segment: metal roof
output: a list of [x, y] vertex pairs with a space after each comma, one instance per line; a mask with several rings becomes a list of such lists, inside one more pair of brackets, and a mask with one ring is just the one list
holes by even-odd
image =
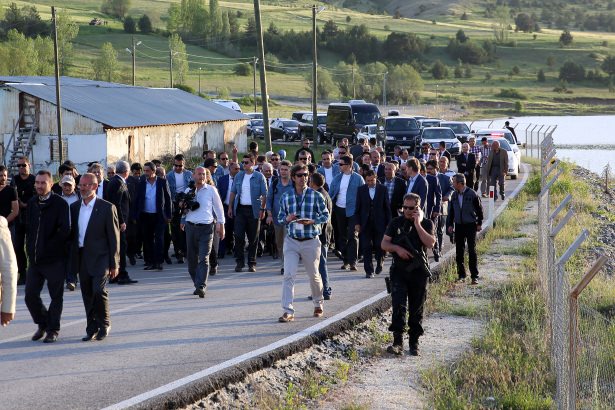
[[[66, 77], [66, 80], [60, 79], [62, 108], [91, 119], [111, 128], [124, 128], [206, 122], [218, 122], [232, 120], [248, 120], [248, 117], [238, 112], [179, 89], [135, 87]], [[49, 77], [41, 77], [46, 83], [33, 83], [40, 77], [0, 77], [0, 82], [5, 82], [4, 86], [13, 88], [56, 105], [55, 88], [55, 81], [48, 81]]]
[[[0, 83], [19, 83], [42, 84], [55, 86], [55, 77], [49, 76], [0, 76]], [[132, 87], [124, 84], [106, 82], [104, 81], [90, 80], [72, 77], [67, 77], [63, 76], [59, 78], [61, 86], [69, 85], [78, 86], [93, 86], [116, 87]]]

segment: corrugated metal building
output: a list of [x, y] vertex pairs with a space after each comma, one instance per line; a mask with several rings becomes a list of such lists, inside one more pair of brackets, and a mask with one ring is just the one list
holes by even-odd
[[[242, 152], [247, 151], [247, 117], [240, 113], [178, 89], [133, 87], [125, 85], [66, 77], [61, 78], [62, 125], [64, 158], [71, 159], [83, 172], [87, 163], [94, 161], [109, 165], [121, 159], [130, 162], [143, 162], [170, 154], [183, 153], [189, 156], [199, 156], [206, 145], [208, 149], [229, 151], [234, 144]], [[58, 139], [56, 113], [55, 81], [53, 77], [0, 77], [0, 158], [0, 162], [8, 162], [16, 135], [27, 126], [26, 121], [31, 121], [34, 130], [32, 150], [30, 156], [35, 169], [48, 169], [55, 171], [59, 165]]]

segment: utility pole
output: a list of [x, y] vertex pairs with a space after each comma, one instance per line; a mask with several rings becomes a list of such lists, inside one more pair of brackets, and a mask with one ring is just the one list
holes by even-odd
[[384, 73], [383, 84], [383, 106], [385, 107], [387, 106], [386, 93], [386, 84], [388, 72], [386, 72]]
[[64, 160], [63, 156], [62, 123], [61, 105], [60, 86], [59, 56], [58, 49], [57, 22], [57, 17], [55, 7], [51, 6], [54, 36], [53, 40], [54, 42], [54, 51], [55, 73], [56, 97], [56, 107], [57, 123], [58, 139], [59, 163], [62, 164]]
[[266, 76], [266, 67], [264, 55], [263, 33], [262, 28], [260, 5], [260, 0], [254, 0], [255, 18], [257, 34], [258, 53], [258, 57], [260, 61], [260, 72], [261, 94], [263, 113], [263, 118], [265, 141], [265, 150], [268, 151], [272, 150], [271, 137], [269, 125], [268, 94]]
[[171, 49], [169, 52], [169, 62], [170, 80], [170, 88], [173, 88], [173, 66], [172, 59], [173, 53]]
[[201, 93], [201, 75], [202, 67], [199, 67], [198, 76], [198, 88], [199, 96]]
[[256, 65], [258, 61], [258, 59], [255, 55], [253, 58], [253, 90], [254, 108], [254, 112], [257, 112], [257, 106], [256, 87]]
[[357, 98], [356, 97], [355, 78], [355, 66], [353, 61], [352, 70], [352, 79], [353, 95], [353, 99]]
[[134, 38], [134, 36], [132, 36], [132, 86], [135, 86], [136, 82], [136, 46]]
[[312, 115], [313, 113], [312, 122], [312, 126], [314, 145], [315, 149], [318, 145], [318, 129], [317, 106], [317, 43], [316, 22], [317, 6], [313, 4], [312, 9], [312, 15], [313, 47], [312, 52], [313, 56], [312, 75]]

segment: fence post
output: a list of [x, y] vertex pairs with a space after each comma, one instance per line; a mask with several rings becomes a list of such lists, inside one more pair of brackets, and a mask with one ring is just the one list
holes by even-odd
[[527, 157], [528, 145], [528, 131], [529, 129], [532, 125], [532, 123], [531, 123], [526, 127], [525, 132], [525, 154]]

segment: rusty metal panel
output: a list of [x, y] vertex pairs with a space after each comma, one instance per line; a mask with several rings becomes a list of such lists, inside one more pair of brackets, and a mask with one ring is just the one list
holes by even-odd
[[19, 120], [19, 92], [16, 90], [8, 88], [0, 88], [0, 134], [12, 134], [15, 123]]

